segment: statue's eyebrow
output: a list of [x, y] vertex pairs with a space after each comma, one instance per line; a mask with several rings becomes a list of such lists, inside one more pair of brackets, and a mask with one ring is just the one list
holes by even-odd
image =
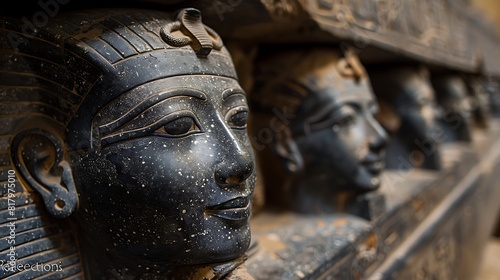
[[163, 102], [175, 97], [192, 97], [203, 101], [207, 100], [206, 94], [201, 91], [196, 90], [187, 88], [174, 88], [167, 91], [161, 92], [151, 95], [137, 103], [137, 104], [127, 111], [120, 116], [116, 118], [112, 121], [99, 126], [100, 133], [108, 133], [118, 128], [127, 123], [134, 118], [149, 108], [161, 102]]
[[230, 97], [234, 95], [241, 95], [246, 96], [246, 93], [240, 88], [231, 88], [224, 90], [222, 93], [222, 100], [224, 101]]
[[325, 118], [341, 108], [341, 105], [340, 105], [336, 103], [328, 103], [318, 109], [317, 107], [313, 114], [307, 118], [309, 123], [313, 123], [320, 122]]

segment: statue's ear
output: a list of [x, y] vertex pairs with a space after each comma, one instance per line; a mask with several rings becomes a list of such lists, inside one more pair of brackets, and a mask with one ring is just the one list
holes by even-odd
[[280, 158], [285, 161], [285, 165], [288, 172], [293, 173], [300, 172], [303, 168], [303, 159], [295, 141], [292, 138], [288, 129], [283, 130], [285, 131], [279, 133], [275, 133], [275, 136], [273, 140], [273, 148]]
[[68, 163], [64, 158], [64, 147], [61, 139], [52, 133], [42, 129], [36, 128], [23, 131], [15, 136], [11, 145], [11, 156], [16, 167], [24, 181], [41, 195], [47, 210], [50, 214], [58, 218], [62, 218], [67, 217], [73, 213], [77, 206], [78, 200], [71, 169]]

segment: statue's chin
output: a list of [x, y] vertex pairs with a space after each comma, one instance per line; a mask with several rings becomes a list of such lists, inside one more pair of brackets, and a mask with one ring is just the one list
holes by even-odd
[[352, 187], [357, 191], [362, 192], [367, 192], [376, 190], [380, 187], [381, 183], [380, 172], [371, 172], [364, 168], [360, 168], [356, 177], [355, 182], [355, 186]]

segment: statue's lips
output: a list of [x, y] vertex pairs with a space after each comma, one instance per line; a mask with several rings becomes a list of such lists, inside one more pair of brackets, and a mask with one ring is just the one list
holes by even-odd
[[376, 156], [367, 156], [362, 162], [362, 164], [371, 174], [376, 175], [380, 174], [384, 168], [385, 167], [385, 163], [384, 162], [380, 157]]
[[378, 162], [374, 162], [365, 165], [369, 172], [375, 175], [380, 174], [384, 167], [384, 162], [380, 161], [376, 161]]
[[251, 212], [250, 207], [250, 201], [249, 197], [240, 197], [233, 199], [218, 205], [207, 207], [205, 211], [205, 214], [232, 221], [238, 221], [245, 220], [249, 218]]

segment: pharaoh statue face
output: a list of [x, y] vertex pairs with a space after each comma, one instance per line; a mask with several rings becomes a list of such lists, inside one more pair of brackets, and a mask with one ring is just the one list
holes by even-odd
[[[31, 187], [41, 193], [50, 214], [62, 218], [72, 215], [76, 220], [83, 249], [95, 263], [104, 260], [116, 261], [118, 267], [131, 271], [161, 271], [164, 267], [222, 262], [235, 259], [244, 254], [250, 243], [249, 217], [251, 212], [250, 200], [255, 181], [253, 152], [246, 133], [248, 109], [245, 93], [239, 85], [231, 59], [215, 32], [201, 24], [199, 11], [188, 9], [181, 12], [175, 22], [162, 13], [136, 10], [85, 14], [88, 25], [74, 29], [75, 34], [63, 34], [73, 39], [67, 42], [68, 57], [59, 58], [74, 63], [60, 83], [73, 83], [77, 94], [83, 96], [74, 115], [54, 126], [52, 120], [28, 127], [15, 137], [12, 149], [17, 168]], [[62, 19], [70, 27], [71, 19]], [[79, 23], [78, 15], [73, 15], [74, 21]], [[150, 32], [137, 33], [142, 28]], [[60, 95], [61, 104], [66, 96]], [[111, 21], [122, 25], [109, 25]], [[56, 28], [51, 32], [62, 32]]]
[[370, 78], [376, 96], [385, 109], [380, 119], [385, 128], [394, 135], [394, 141], [389, 142], [387, 158], [388, 168], [400, 168], [403, 160], [405, 165], [410, 163], [412, 167], [431, 169], [440, 169], [441, 163], [438, 149], [439, 141], [439, 131], [438, 122], [439, 114], [434, 91], [427, 72], [424, 68], [409, 66], [399, 66], [370, 70]]
[[471, 136], [472, 116], [471, 99], [467, 92], [467, 88], [461, 77], [450, 75], [445, 75], [441, 76], [438, 76], [432, 79], [434, 89], [436, 93], [437, 101], [443, 112], [441, 121], [444, 127], [448, 132], [446, 141], [464, 141], [468, 142], [471, 141]]
[[[244, 93], [235, 79], [210, 75], [191, 76], [187, 75], [151, 81], [141, 85], [121, 96], [99, 112], [95, 120], [102, 124], [97, 130], [104, 131], [95, 138], [100, 148], [68, 152], [80, 200], [80, 207], [77, 217], [86, 237], [99, 239], [106, 235], [103, 246], [112, 244], [120, 255], [153, 260], [161, 256], [179, 264], [192, 264], [212, 260], [216, 262], [235, 258], [244, 253], [249, 244], [249, 230], [250, 200], [254, 182], [252, 153], [246, 134], [247, 105]], [[78, 117], [72, 121], [79, 123]]]
[[[344, 58], [332, 49], [314, 49], [293, 51], [283, 54], [280, 61], [293, 64], [291, 68], [283, 67], [284, 74], [266, 77], [271, 80], [261, 88], [261, 92], [255, 92], [255, 112], [257, 125], [253, 128], [253, 135], [257, 136], [267, 128], [273, 130], [274, 138], [268, 149], [263, 149], [259, 156], [263, 166], [267, 194], [265, 199], [279, 203], [279, 197], [289, 196], [289, 207], [300, 212], [311, 213], [342, 211], [342, 206], [334, 202], [345, 193], [354, 195], [375, 190], [380, 186], [379, 176], [384, 167], [384, 148], [386, 144], [386, 134], [372, 115], [379, 109], [362, 66], [354, 55], [350, 53]], [[269, 67], [282, 67], [279, 63], [262, 62], [261, 69], [262, 73], [269, 73]], [[279, 187], [273, 179], [277, 175], [286, 185]], [[285, 172], [280, 172], [280, 168], [265, 166], [270, 163], [280, 167]], [[280, 125], [276, 124], [277, 119], [281, 120]]]
[[467, 75], [463, 77], [465, 85], [467, 89], [468, 98], [470, 99], [470, 104], [467, 105], [468, 109], [471, 113], [471, 118], [472, 126], [481, 129], [488, 129], [492, 115], [490, 99], [490, 92], [488, 91], [487, 80], [485, 80], [481, 77]]

